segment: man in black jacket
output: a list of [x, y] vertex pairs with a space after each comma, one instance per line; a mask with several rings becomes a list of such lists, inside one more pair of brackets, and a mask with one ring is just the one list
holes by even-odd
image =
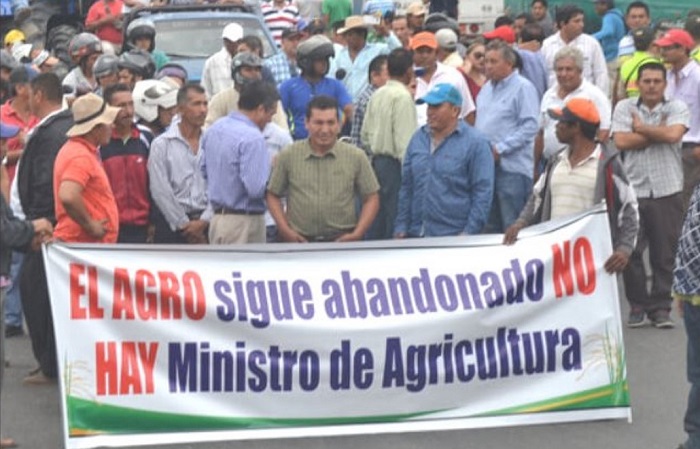
[[[24, 221], [19, 219], [14, 216], [6, 201], [8, 181], [6, 169], [3, 163], [0, 167], [0, 184], [3, 188], [0, 194], [0, 238], [0, 310], [3, 310], [5, 290], [9, 282], [9, 278], [11, 255], [13, 250], [23, 250], [29, 246], [37, 247], [41, 242], [49, 239], [53, 230], [51, 223], [45, 219], [30, 220]], [[6, 139], [13, 137], [19, 132], [19, 128], [0, 123], [0, 155], [4, 156], [6, 149]], [[5, 364], [4, 353], [4, 339], [0, 339], [0, 388], [1, 390]], [[15, 442], [9, 438], [0, 438], [0, 448], [15, 447]], [[0, 318], [0, 336], [4, 335], [4, 320]]]
[[[53, 181], [53, 167], [56, 156], [67, 139], [66, 132], [73, 124], [72, 113], [68, 110], [62, 110], [62, 91], [59, 78], [52, 73], [38, 75], [31, 83], [31, 92], [30, 103], [33, 113], [41, 120], [30, 134], [18, 170], [18, 189], [22, 207], [28, 220], [46, 217], [55, 224]], [[31, 338], [34, 355], [40, 367], [23, 381], [27, 384], [46, 384], [57, 377], [57, 367], [55, 343], [44, 262], [40, 251], [28, 251], [25, 257], [20, 278], [20, 289], [25, 316]]]

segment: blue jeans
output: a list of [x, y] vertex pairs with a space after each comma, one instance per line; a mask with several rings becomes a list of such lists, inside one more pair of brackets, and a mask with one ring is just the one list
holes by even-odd
[[24, 254], [13, 250], [12, 257], [12, 261], [10, 271], [11, 285], [6, 292], [6, 298], [4, 306], [4, 321], [6, 326], [21, 327], [23, 323], [23, 318], [19, 284], [19, 276], [24, 258]]
[[694, 306], [685, 301], [684, 306], [684, 319], [688, 342], [687, 351], [687, 374], [688, 380], [691, 384], [688, 400], [688, 404], [684, 420], [684, 430], [688, 435], [688, 439], [685, 443], [685, 449], [700, 449], [700, 306]]
[[489, 218], [483, 233], [502, 233], [511, 225], [515, 222], [522, 210], [532, 192], [533, 182], [531, 178], [525, 175], [519, 173], [507, 172], [497, 164], [495, 174], [495, 181], [493, 202]]

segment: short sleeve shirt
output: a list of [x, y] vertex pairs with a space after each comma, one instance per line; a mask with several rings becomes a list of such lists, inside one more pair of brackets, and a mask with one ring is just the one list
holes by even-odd
[[55, 238], [68, 242], [89, 243], [113, 243], [117, 240], [119, 225], [119, 218], [117, 205], [107, 176], [98, 157], [97, 148], [85, 140], [79, 137], [73, 137], [66, 142], [57, 155], [54, 167], [54, 192], [59, 192], [59, 187], [63, 181], [72, 181], [80, 184], [83, 188], [82, 196], [88, 213], [94, 220], [107, 220], [107, 232], [100, 240], [91, 236], [77, 223], [68, 214], [60, 201], [55, 201], [55, 207], [57, 222], [54, 233]]
[[[631, 184], [634, 188], [638, 198], [660, 198], [680, 192], [683, 188], [683, 171], [681, 157], [681, 145], [680, 141], [672, 144], [662, 143], [654, 143], [643, 149], [626, 151], [623, 164]], [[640, 98], [629, 98], [621, 101], [616, 105], [613, 115], [612, 132], [632, 132], [632, 112], [637, 113], [644, 124], [659, 125], [665, 117], [667, 126], [680, 124], [688, 129], [690, 118], [690, 113], [685, 103], [677, 100], [663, 101], [651, 110], [641, 103]]]
[[287, 196], [287, 216], [291, 228], [305, 236], [327, 236], [353, 230], [357, 223], [355, 204], [356, 195], [364, 196], [377, 192], [379, 185], [365, 153], [360, 149], [340, 141], [323, 156], [315, 155], [307, 139], [295, 143], [279, 154], [267, 190], [276, 196]]

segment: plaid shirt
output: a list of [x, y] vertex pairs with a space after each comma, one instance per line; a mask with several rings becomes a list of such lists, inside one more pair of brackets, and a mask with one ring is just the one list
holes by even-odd
[[287, 57], [285, 53], [280, 51], [280, 52], [264, 60], [264, 65], [268, 67], [274, 78], [276, 85], [278, 86], [283, 82], [292, 77], [299, 75], [299, 71], [296, 65], [291, 62]]
[[682, 231], [678, 243], [674, 273], [673, 292], [682, 295], [696, 296], [700, 296], [700, 185], [695, 187], [686, 216]]
[[369, 149], [361, 143], [361, 131], [367, 106], [372, 95], [378, 88], [370, 84], [359, 94], [354, 106], [354, 112], [350, 137], [352, 138], [352, 143], [362, 149], [369, 154]]

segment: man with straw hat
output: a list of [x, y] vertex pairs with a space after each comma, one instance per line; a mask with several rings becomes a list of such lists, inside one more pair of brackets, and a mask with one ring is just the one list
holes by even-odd
[[72, 107], [74, 124], [66, 134], [69, 138], [57, 155], [54, 167], [54, 190], [56, 197], [55, 205], [57, 222], [55, 235], [56, 239], [68, 242], [113, 243], [117, 240], [119, 221], [117, 205], [106, 174], [98, 155], [98, 146], [109, 143], [112, 132], [112, 125], [120, 109], [109, 105], [100, 97], [91, 93], [77, 98]]
[[389, 31], [387, 43], [367, 43], [368, 31], [371, 26], [363, 16], [350, 16], [345, 21], [345, 26], [337, 32], [345, 38], [347, 46], [341, 50], [331, 62], [330, 74], [343, 82], [352, 98], [356, 100], [369, 83], [368, 75], [370, 62], [378, 55], [386, 55], [392, 50], [402, 46], [400, 41]]

